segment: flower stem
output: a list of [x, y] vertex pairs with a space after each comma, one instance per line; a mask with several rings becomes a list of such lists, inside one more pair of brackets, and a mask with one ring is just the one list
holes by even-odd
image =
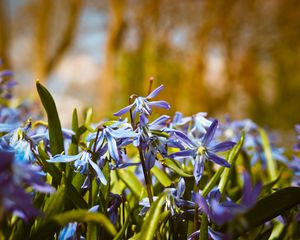
[[206, 214], [204, 212], [202, 215], [201, 222], [200, 233], [199, 240], [207, 240], [208, 238], [208, 219]]
[[[151, 183], [150, 172], [148, 172], [146, 168], [145, 161], [142, 149], [139, 145], [138, 149], [141, 162], [146, 186], [148, 196], [150, 205], [153, 203], [153, 196], [151, 188]], [[131, 108], [130, 110], [130, 114], [131, 124], [134, 131], [135, 131], [137, 127], [135, 123], [135, 119], [133, 118], [133, 114]], [[131, 104], [133, 99], [137, 96], [135, 95], [131, 95], [129, 99], [129, 104]]]
[[151, 93], [153, 83], [154, 79], [153, 75], [151, 78], [150, 76], [149, 82], [148, 95]]
[[147, 191], [150, 204], [150, 206], [153, 202], [153, 196], [151, 188], [152, 183], [151, 185], [150, 171], [149, 173], [146, 168], [145, 161], [141, 147], [138, 147], [143, 171], [144, 177], [146, 183], [146, 187]]

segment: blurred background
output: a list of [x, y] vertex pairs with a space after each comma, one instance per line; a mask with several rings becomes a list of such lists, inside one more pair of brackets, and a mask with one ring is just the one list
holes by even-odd
[[234, 119], [251, 118], [262, 125], [280, 129], [293, 129], [293, 125], [300, 122], [300, 0], [243, 0], [239, 1], [229, 0], [212, 1], [208, 0], [102, 0], [0, 0], [0, 57], [5, 67], [15, 71], [15, 78], [19, 83], [17, 94], [23, 98], [36, 98], [35, 80], [38, 79], [48, 86], [54, 96], [65, 125], [70, 123], [72, 110], [75, 106], [80, 110], [87, 106], [92, 106], [98, 120], [104, 117], [111, 117], [112, 113], [128, 103], [128, 96], [133, 93], [146, 95], [151, 75], [155, 78], [154, 87], [164, 83], [165, 89], [157, 98], [167, 100], [171, 105], [173, 111], [166, 113], [170, 115], [177, 109], [187, 115], [201, 111], [208, 112], [209, 116], [219, 117], [227, 113]]

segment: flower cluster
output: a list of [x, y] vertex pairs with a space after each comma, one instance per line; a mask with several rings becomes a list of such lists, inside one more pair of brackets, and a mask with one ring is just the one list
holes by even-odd
[[[294, 146], [295, 154], [293, 159], [289, 160], [284, 150], [276, 146], [272, 136], [251, 120], [232, 121], [227, 117], [224, 123], [201, 112], [188, 117], [177, 111], [173, 117], [164, 114], [152, 119], [152, 113], [155, 107], [169, 110], [170, 106], [166, 101], [154, 100], [163, 89], [163, 84], [156, 88], [145, 97], [133, 94], [130, 98], [130, 104], [114, 114], [115, 119], [92, 124], [89, 114], [81, 125], [77, 113], [74, 109], [72, 130], [61, 128], [55, 105], [50, 93], [41, 84], [37, 84], [38, 91], [48, 116], [48, 122], [32, 120], [25, 112], [10, 107], [8, 94], [13, 83], [8, 78], [12, 73], [3, 70], [0, 75], [0, 95], [3, 103], [0, 108], [0, 237], [25, 234], [25, 238], [90, 239], [134, 238], [185, 239], [228, 239], [242, 237], [261, 239], [270, 229], [276, 233], [281, 222], [276, 217], [281, 215], [285, 224], [297, 224], [299, 212], [295, 206], [300, 203], [298, 187], [286, 187], [290, 185], [299, 186], [299, 142]], [[271, 206], [265, 213], [261, 214], [262, 206], [267, 208]], [[299, 233], [295, 232], [289, 235], [293, 240]], [[300, 135], [299, 125], [296, 129]], [[283, 178], [277, 178], [282, 173]], [[259, 214], [260, 218], [253, 218]]]

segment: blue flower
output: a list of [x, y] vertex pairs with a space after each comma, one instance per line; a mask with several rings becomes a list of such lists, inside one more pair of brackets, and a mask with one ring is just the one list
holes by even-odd
[[[180, 178], [178, 182], [176, 187], [168, 187], [163, 191], [167, 192], [164, 204], [165, 204], [165, 206], [168, 210], [173, 218], [176, 218], [181, 219], [182, 208], [183, 209], [189, 209], [194, 208], [195, 204], [194, 202], [188, 200], [184, 200], [183, 197], [186, 188], [184, 178]], [[143, 198], [139, 203], [139, 205], [143, 207], [142, 208], [139, 214], [139, 215], [143, 215], [149, 210], [150, 206], [149, 198]], [[155, 196], [154, 195], [153, 199], [154, 201], [159, 197]]]
[[218, 121], [214, 120], [203, 137], [202, 137], [201, 141], [194, 139], [193, 144], [193, 148], [188, 149], [180, 151], [170, 154], [170, 158], [186, 158], [191, 157], [195, 159], [194, 170], [194, 175], [197, 185], [200, 180], [204, 170], [204, 160], [208, 160], [212, 161], [217, 164], [226, 167], [230, 167], [230, 164], [224, 159], [215, 154], [216, 153], [229, 150], [236, 144], [230, 141], [226, 141], [213, 146], [210, 146], [215, 134], [218, 125]]
[[183, 114], [180, 112], [176, 112], [172, 120], [169, 125], [170, 128], [175, 129], [180, 129], [185, 127], [192, 119], [192, 117], [183, 117]]
[[27, 192], [25, 190], [26, 187], [31, 186], [33, 190], [46, 193], [50, 193], [54, 191], [52, 187], [46, 184], [43, 180], [43, 174], [40, 167], [31, 164], [26, 161], [20, 161], [16, 158], [16, 154], [13, 149], [7, 143], [1, 139], [0, 144], [0, 159], [1, 157], [0, 166], [0, 201], [4, 208], [5, 212], [10, 212], [19, 217], [27, 221], [31, 218], [40, 214], [38, 210], [33, 207], [31, 195]]
[[[81, 235], [81, 231], [80, 224], [77, 222], [70, 222], [72, 223], [68, 223], [60, 232], [58, 238], [58, 240], [84, 240], [85, 238]], [[89, 212], [97, 212], [99, 208], [99, 205], [96, 205], [89, 209]]]
[[170, 109], [170, 105], [165, 101], [151, 101], [149, 100], [153, 98], [163, 89], [163, 85], [160, 85], [160, 86], [153, 90], [149, 95], [145, 97], [137, 96], [132, 104], [123, 108], [114, 114], [114, 116], [121, 116], [127, 112], [134, 108], [133, 113], [133, 119], [135, 119], [137, 113], [139, 113], [140, 119], [140, 124], [144, 125], [144, 124], [148, 123], [148, 116], [151, 115], [152, 111], [152, 107], [157, 107], [166, 109]]
[[201, 136], [206, 133], [206, 129], [212, 124], [212, 121], [206, 118], [207, 114], [208, 113], [202, 112], [199, 113], [195, 114], [192, 118], [194, 122], [194, 126], [192, 127], [190, 132], [194, 134], [196, 136]]
[[118, 210], [120, 206], [123, 201], [122, 195], [111, 193], [110, 194], [110, 204], [107, 210], [107, 212], [109, 215], [110, 220], [112, 224], [116, 224], [118, 215]]
[[71, 222], [60, 231], [58, 238], [60, 240], [76, 240], [81, 239], [79, 240], [84, 240], [85, 238], [77, 233], [78, 231], [78, 227], [79, 227], [77, 222]]
[[293, 156], [293, 158], [291, 162], [288, 162], [288, 167], [293, 171], [293, 175], [292, 184], [294, 186], [300, 186], [300, 158], [299, 158], [295, 156]]
[[97, 164], [92, 160], [92, 153], [88, 151], [83, 151], [79, 153], [80, 154], [70, 156], [68, 155], [63, 155], [59, 154], [52, 157], [48, 160], [46, 161], [51, 162], [63, 162], [65, 163], [70, 162], [74, 162], [74, 166], [75, 168], [79, 173], [88, 175], [89, 171], [89, 167], [90, 165], [95, 172], [98, 179], [105, 185], [107, 184], [107, 181], [101, 170]]
[[300, 152], [300, 126], [298, 123], [295, 127], [297, 135], [297, 142], [295, 146], [294, 147], [294, 151], [299, 152]]
[[4, 70], [0, 71], [0, 94], [1, 98], [8, 100], [11, 99], [12, 96], [9, 90], [17, 84], [15, 81], [10, 78], [11, 76], [12, 78], [13, 74], [11, 71], [7, 70]]
[[[95, 132], [89, 135], [87, 139], [88, 143], [89, 142], [93, 140], [96, 140], [96, 152], [98, 152], [105, 148], [108, 152], [111, 158], [115, 161], [117, 165], [122, 163], [121, 161], [120, 154], [121, 156], [120, 148], [121, 148], [129, 144], [134, 140], [132, 139], [138, 135], [132, 130], [132, 129], [130, 125], [126, 121], [117, 121], [110, 125], [111, 126], [104, 125], [100, 127], [99, 132]], [[97, 136], [98, 133], [98, 137]]]

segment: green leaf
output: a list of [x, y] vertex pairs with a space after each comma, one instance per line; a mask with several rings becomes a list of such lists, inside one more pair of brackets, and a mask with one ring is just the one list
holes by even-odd
[[54, 156], [54, 155], [62, 153], [64, 150], [63, 134], [62, 133], [61, 125], [54, 100], [49, 92], [43, 85], [38, 82], [36, 82], [36, 87], [42, 103], [46, 111], [48, 120], [48, 124], [50, 143], [50, 150], [52, 155]]
[[219, 185], [219, 189], [222, 194], [224, 194], [226, 187], [226, 186], [229, 181], [232, 170], [232, 169], [239, 154], [243, 145], [245, 137], [245, 133], [243, 132], [242, 131], [242, 135], [239, 141], [230, 151], [227, 159], [231, 167], [229, 168], [224, 169], [224, 170], [220, 179]]
[[79, 137], [87, 131], [87, 128], [85, 126], [81, 126], [80, 128], [79, 126], [77, 133], [76, 132], [77, 137]]
[[171, 168], [172, 170], [178, 174], [183, 177], [193, 177], [193, 175], [189, 174], [183, 171], [185, 170], [181, 169], [180, 165], [174, 162], [173, 160], [169, 159], [166, 158], [166, 159], [161, 160], [162, 164], [167, 167]]
[[38, 218], [35, 230], [33, 231], [33, 235], [38, 232], [41, 231], [46, 223], [48, 218], [58, 213], [63, 211], [65, 203], [66, 189], [64, 184], [61, 184], [60, 188], [53, 194], [48, 197], [45, 201], [45, 204], [43, 210], [44, 215], [45, 213], [46, 219], [44, 219]]
[[272, 235], [273, 228], [271, 227], [269, 228], [262, 233], [258, 235], [255, 239], [256, 240], [266, 240], [270, 239], [271, 233]]
[[169, 178], [167, 174], [156, 166], [154, 166], [151, 170], [152, 173], [157, 179], [164, 187], [169, 187], [172, 183], [172, 182]]
[[238, 224], [240, 223], [235, 224], [236, 228], [236, 234], [242, 234], [249, 230], [258, 226], [274, 218], [288, 210], [294, 207], [300, 203], [300, 187], [287, 187], [276, 192], [258, 201], [249, 211], [242, 215], [237, 217], [237, 221], [241, 220], [244, 224]]
[[[107, 183], [106, 185], [102, 184], [99, 186], [99, 188], [96, 193], [95, 198], [96, 199], [100, 198], [100, 206], [101, 212], [107, 212], [107, 210], [109, 203], [111, 188], [111, 173], [110, 175], [111, 169], [110, 171], [108, 160], [104, 166], [103, 165], [102, 171], [104, 176], [107, 181]], [[99, 192], [99, 196], [97, 196], [98, 194], [98, 190]]]
[[261, 137], [263, 149], [265, 154], [267, 165], [268, 172], [270, 176], [270, 180], [272, 180], [276, 179], [277, 175], [278, 175], [276, 167], [276, 163], [274, 160], [272, 156], [272, 152], [270, 142], [268, 136], [266, 132], [263, 128], [259, 127], [259, 130], [258, 128]]
[[268, 195], [271, 190], [280, 179], [281, 175], [281, 171], [280, 173], [275, 180], [272, 181], [264, 185], [263, 186], [260, 193], [259, 198], [264, 197], [266, 195]]
[[165, 201], [165, 198], [167, 193], [165, 192], [163, 192], [156, 201], [154, 201], [149, 210], [146, 216], [142, 226], [140, 234], [143, 236], [143, 240], [152, 240], [154, 237], [154, 235], [159, 225], [160, 216], [161, 216], [162, 207]]
[[77, 110], [76, 107], [73, 111], [72, 120], [72, 129], [74, 132], [76, 134], [72, 136], [72, 140], [68, 150], [68, 154], [70, 155], [74, 155], [78, 154], [78, 140], [79, 136], [77, 135], [78, 129], [78, 119]]
[[202, 192], [202, 196], [205, 197], [206, 197], [211, 190], [215, 187], [220, 177], [223, 172], [225, 167], [220, 167], [216, 172], [209, 182], [207, 183]]
[[77, 110], [75, 107], [72, 114], [72, 130], [76, 133], [78, 130], [78, 124], [79, 126], [78, 121], [78, 117]]
[[113, 225], [105, 215], [101, 213], [96, 213], [90, 212], [87, 210], [83, 210], [79, 209], [81, 210], [73, 210], [58, 214], [55, 215], [46, 221], [46, 223], [33, 234], [30, 239], [34, 240], [37, 239], [52, 238], [55, 232], [59, 230], [60, 227], [62, 227], [71, 222], [83, 222], [100, 224], [105, 230], [113, 236], [117, 233], [115, 228]]
[[48, 199], [45, 201], [45, 205], [43, 211], [46, 215], [48, 217], [52, 215], [60, 212], [63, 210], [64, 202], [65, 202], [66, 190], [65, 184], [62, 184], [58, 190], [54, 194], [50, 195]]
[[49, 157], [45, 152], [39, 144], [38, 149], [39, 155], [42, 161], [43, 165], [43, 170], [51, 175], [51, 176], [53, 180], [53, 185], [58, 186], [61, 181], [62, 174], [60, 170], [52, 163], [47, 162], [46, 160], [50, 158]]
[[132, 172], [128, 171], [121, 170], [117, 170], [117, 173], [119, 177], [132, 192], [138, 199], [141, 199], [146, 196], [146, 191], [142, 184]]
[[87, 203], [83, 198], [81, 195], [72, 184], [73, 183], [69, 182], [66, 178], [66, 195], [69, 200], [73, 202], [72, 203], [78, 208], [88, 209], [88, 205]]
[[129, 212], [125, 221], [118, 233], [114, 238], [114, 240], [120, 240], [126, 237], [124, 237], [127, 227], [128, 228], [129, 223], [131, 218], [131, 212], [133, 211], [129, 211]]
[[93, 112], [92, 108], [87, 108], [85, 114], [85, 121], [84, 125], [88, 128], [90, 125], [92, 119], [93, 113]]
[[101, 213], [96, 212], [98, 213], [89, 212], [88, 210], [84, 210], [78, 209], [80, 210], [73, 210], [56, 215], [51, 219], [53, 220], [62, 226], [65, 226], [67, 223], [72, 222], [91, 222], [96, 223], [101, 225], [113, 236], [117, 234], [115, 227], [105, 215]]

